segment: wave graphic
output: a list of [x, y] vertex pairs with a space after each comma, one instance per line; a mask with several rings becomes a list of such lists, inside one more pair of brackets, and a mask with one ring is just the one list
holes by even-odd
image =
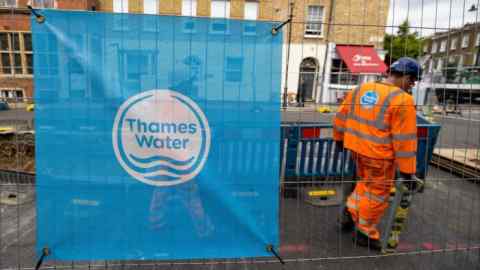
[[160, 161], [166, 162], [176, 166], [185, 166], [187, 165], [194, 160], [194, 157], [189, 158], [191, 159], [185, 160], [178, 160], [165, 156], [159, 155], [155, 155], [148, 157], [143, 158], [130, 154], [129, 156], [136, 162], [143, 164], [147, 164], [155, 162]]
[[[178, 160], [168, 157], [159, 155], [155, 155], [143, 158], [130, 154], [127, 156], [123, 147], [121, 132], [121, 128], [118, 128], [117, 137], [119, 151], [123, 159], [130, 168], [143, 175], [145, 179], [157, 181], [169, 181], [178, 180], [183, 175], [189, 174], [195, 171], [200, 164], [201, 158], [192, 157], [186, 160]], [[124, 111], [119, 122], [121, 126], [124, 122], [125, 117], [130, 108], [137, 103], [153, 96], [154, 95], [148, 95], [150, 96], [143, 97], [131, 103]], [[201, 120], [199, 121], [202, 132], [202, 138], [203, 138], [199, 153], [199, 157], [205, 154], [205, 141], [206, 137], [204, 125]], [[190, 108], [197, 118], [200, 119], [198, 113], [185, 101], [175, 96], [175, 98]], [[131, 162], [128, 157], [130, 157], [133, 161], [147, 166], [145, 167], [140, 167]], [[173, 166], [189, 166], [186, 168], [176, 168]], [[159, 162], [164, 162], [168, 164], [150, 164], [153, 163], [157, 163]], [[195, 160], [194, 164], [188, 165]]]

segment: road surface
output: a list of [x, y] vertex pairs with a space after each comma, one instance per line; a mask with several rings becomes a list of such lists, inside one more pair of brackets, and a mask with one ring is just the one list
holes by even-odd
[[[150, 262], [129, 261], [125, 262], [111, 261], [107, 262], [110, 269], [126, 269], [126, 266], [113, 266], [117, 263], [135, 264], [127, 269], [276, 269], [354, 269], [359, 270], [382, 269], [394, 270], [401, 269], [477, 269], [480, 265], [480, 185], [456, 178], [435, 168], [431, 168], [425, 192], [414, 197], [407, 228], [402, 237], [399, 253], [392, 256], [382, 257], [379, 253], [360, 247], [355, 247], [350, 234], [338, 232], [335, 228], [335, 221], [340, 210], [337, 206], [329, 207], [316, 207], [305, 202], [303, 197], [280, 199], [280, 256], [288, 262], [283, 268], [272, 258], [264, 258], [271, 263], [253, 264], [244, 262], [228, 265], [179, 265], [173, 266], [165, 262], [155, 262], [164, 266], [152, 267], [135, 265]], [[35, 192], [32, 185], [0, 185], [1, 191], [19, 191], [25, 195], [20, 205], [0, 204], [0, 269], [22, 269], [33, 267], [35, 263], [34, 251], [36, 218], [35, 203]], [[57, 266], [63, 265], [71, 269], [87, 269], [89, 262], [46, 262], [46, 267], [53, 264]], [[105, 262], [94, 261], [89, 264], [100, 265], [100, 269], [105, 269]], [[52, 226], [69, 226], [64, 224], [52, 224]]]

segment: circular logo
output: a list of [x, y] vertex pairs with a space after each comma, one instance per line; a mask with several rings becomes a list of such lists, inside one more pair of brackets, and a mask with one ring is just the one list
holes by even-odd
[[376, 105], [378, 101], [378, 95], [376, 92], [372, 91], [367, 91], [361, 96], [360, 101], [361, 106], [366, 108], [369, 109]]
[[210, 146], [210, 130], [208, 122], [203, 112], [193, 100], [177, 92], [171, 90], [157, 89], [144, 92], [131, 97], [124, 102], [117, 111], [113, 127], [112, 136], [113, 147], [117, 159], [125, 171], [138, 180], [149, 185], [162, 186], [170, 186], [186, 182], [194, 178], [202, 169], [207, 159]]

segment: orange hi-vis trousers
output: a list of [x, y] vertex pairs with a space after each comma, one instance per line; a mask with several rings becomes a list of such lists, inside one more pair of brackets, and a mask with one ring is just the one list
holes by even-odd
[[374, 159], [355, 153], [353, 156], [356, 162], [356, 167], [358, 180], [354, 190], [347, 200], [347, 207], [358, 230], [369, 236], [371, 239], [380, 240], [380, 234], [377, 227], [385, 211], [388, 207], [388, 199], [394, 182], [395, 170], [395, 165], [394, 160], [384, 159]]

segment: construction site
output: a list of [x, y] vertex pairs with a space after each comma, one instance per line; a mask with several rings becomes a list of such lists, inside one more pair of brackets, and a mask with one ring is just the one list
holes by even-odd
[[[281, 1], [215, 0], [124, 0], [26, 1], [0, 1], [0, 270], [81, 269], [480, 269], [480, 107], [478, 103], [480, 38], [479, 5], [474, 0], [422, 1], [376, 0], [372, 1], [322, 0]], [[378, 223], [380, 249], [359, 245], [357, 231], [344, 230], [341, 223], [348, 202], [360, 180], [356, 153], [335, 141], [335, 124], [343, 108], [361, 105], [343, 101], [365, 83], [391, 79], [393, 63], [403, 57], [414, 59], [422, 69], [410, 92], [415, 110], [415, 172], [405, 180], [397, 167], [385, 212]], [[172, 89], [190, 98], [206, 113], [197, 115], [199, 131], [210, 128], [210, 159], [218, 163], [206, 170], [230, 187], [238, 180], [244, 188], [212, 192], [214, 188], [199, 181], [181, 185], [178, 190], [159, 185], [148, 191], [147, 209], [136, 209], [136, 204], [111, 206], [123, 200], [128, 202], [146, 187], [127, 182], [138, 177], [127, 169], [118, 173], [111, 168], [126, 166], [120, 161], [104, 161], [119, 154], [114, 145], [124, 137], [115, 133], [116, 125], [126, 117], [131, 129], [134, 121], [126, 116], [130, 107], [127, 97], [143, 94], [144, 90], [162, 88], [164, 79]], [[269, 244], [255, 256], [219, 256], [197, 250], [196, 237], [189, 242], [185, 224], [166, 225], [165, 217], [173, 214], [174, 220], [180, 215], [188, 215], [199, 238], [218, 240], [208, 235], [217, 233], [224, 238], [217, 249], [242, 255], [242, 230], [257, 241], [256, 226], [268, 237], [278, 234], [278, 245]], [[248, 202], [259, 205], [268, 185], [255, 180], [273, 176], [274, 213], [265, 214], [262, 208], [240, 212], [232, 208], [225, 211], [241, 221], [237, 224], [214, 211], [208, 200], [227, 206], [241, 207]], [[170, 256], [149, 253], [136, 246], [136, 242], [148, 242], [149, 225], [155, 233], [171, 234], [167, 245], [181, 246], [199, 255], [183, 257], [182, 249]], [[180, 137], [195, 132], [194, 126], [179, 124], [174, 129]], [[117, 238], [110, 242], [100, 229], [109, 226]], [[265, 229], [266, 219], [275, 219], [279, 228]], [[166, 18], [174, 23], [171, 31], [160, 27]], [[144, 224], [134, 213], [144, 211], [149, 220]], [[108, 205], [115, 214], [110, 217], [99, 210]], [[161, 209], [163, 204], [178, 204], [170, 212]], [[99, 21], [73, 24], [78, 19], [92, 18]], [[160, 123], [165, 111], [155, 111]], [[165, 106], [156, 95], [155, 107]], [[163, 53], [161, 45], [172, 49], [172, 53]], [[99, 75], [99, 70], [108, 70], [112, 62], [114, 69]], [[211, 127], [204, 128], [203, 118], [208, 119]], [[143, 108], [138, 115], [148, 115], [148, 110]], [[278, 70], [267, 66], [279, 62]], [[427, 15], [432, 9], [436, 14], [433, 18]], [[216, 198], [225, 192], [228, 199]], [[166, 31], [173, 37], [160, 37]]]

